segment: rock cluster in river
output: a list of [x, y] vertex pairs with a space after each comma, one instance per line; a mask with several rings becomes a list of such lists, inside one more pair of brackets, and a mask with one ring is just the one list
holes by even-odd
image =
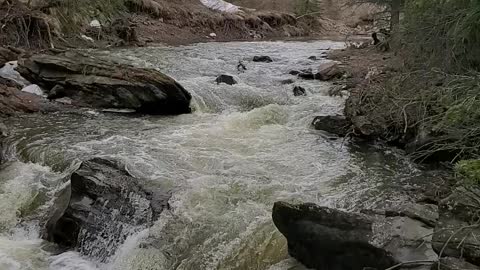
[[101, 158], [94, 158], [83, 162], [79, 168], [71, 175], [70, 184], [70, 193], [65, 206], [57, 205], [58, 209], [65, 209], [62, 214], [52, 218], [47, 225], [46, 238], [66, 248], [74, 248], [83, 254], [101, 259], [107, 258], [129, 236], [143, 229], [150, 227], [164, 209], [168, 207], [169, 195], [161, 190], [144, 187], [146, 180], [133, 177], [126, 169], [124, 164], [113, 159]]
[[56, 99], [66, 97], [72, 99], [72, 105], [104, 109], [109, 108], [132, 109], [140, 113], [153, 114], [174, 114], [189, 113], [191, 96], [183, 87], [170, 77], [154, 69], [139, 68], [114, 62], [98, 57], [79, 52], [66, 52], [55, 55], [40, 54], [19, 60], [18, 72], [31, 82], [41, 86], [46, 92], [50, 99]]

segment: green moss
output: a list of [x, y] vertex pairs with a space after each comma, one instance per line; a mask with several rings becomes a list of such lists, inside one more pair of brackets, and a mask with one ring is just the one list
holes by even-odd
[[480, 184], [480, 160], [476, 159], [478, 160], [463, 160], [458, 162], [455, 167], [455, 170], [457, 174], [465, 184]]

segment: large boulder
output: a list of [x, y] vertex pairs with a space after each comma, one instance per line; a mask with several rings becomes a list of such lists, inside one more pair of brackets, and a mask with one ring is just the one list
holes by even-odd
[[320, 130], [322, 130], [339, 136], [342, 137], [346, 136], [348, 133], [352, 131], [351, 127], [351, 123], [343, 116], [335, 115], [337, 116], [319, 116], [315, 117], [312, 123], [315, 129]]
[[284, 202], [275, 202], [272, 215], [274, 223], [281, 233], [288, 239], [288, 253], [309, 268], [321, 270], [343, 270], [386, 269], [398, 263], [390, 253], [369, 243], [372, 235], [372, 221], [364, 216], [357, 214], [348, 213], [337, 210], [306, 203], [295, 205]]
[[154, 69], [139, 68], [114, 62], [81, 52], [68, 52], [56, 55], [39, 54], [19, 60], [19, 65], [17, 69], [22, 76], [45, 89], [50, 98], [70, 97], [73, 105], [97, 108], [111, 108], [132, 109], [140, 113], [153, 114], [179, 114], [191, 112], [190, 105], [191, 96], [183, 87], [170, 77]]
[[95, 158], [83, 162], [79, 168], [71, 175], [70, 186], [71, 194], [67, 198], [68, 202], [62, 215], [53, 218], [47, 223], [46, 238], [66, 248], [74, 248], [83, 254], [102, 260], [111, 255], [119, 245], [123, 243], [128, 236], [151, 226], [168, 204], [169, 195], [159, 190], [146, 189], [144, 186], [145, 182], [130, 175], [123, 164], [115, 160], [102, 158]]
[[439, 209], [440, 213], [438, 222], [435, 228], [435, 232], [433, 236], [433, 245], [436, 252], [441, 255], [456, 258], [463, 258], [469, 262], [480, 265], [480, 239], [476, 236], [480, 235], [480, 229], [478, 211], [480, 208], [480, 189], [475, 186], [458, 186], [450, 196], [441, 201]]

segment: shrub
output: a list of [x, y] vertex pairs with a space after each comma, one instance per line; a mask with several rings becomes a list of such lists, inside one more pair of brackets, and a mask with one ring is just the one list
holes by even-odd
[[463, 180], [465, 184], [473, 184], [477, 185], [480, 184], [480, 160], [465, 160], [458, 162], [455, 167], [455, 170], [458, 176]]

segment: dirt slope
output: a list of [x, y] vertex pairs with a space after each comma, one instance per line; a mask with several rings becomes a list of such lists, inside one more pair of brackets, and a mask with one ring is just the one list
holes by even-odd
[[[0, 46], [6, 45], [31, 48], [43, 48], [63, 46], [88, 46], [93, 47], [154, 43], [180, 44], [211, 40], [243, 40], [282, 37], [306, 36], [320, 33], [321, 28], [317, 21], [304, 19], [298, 20], [291, 14], [279, 11], [255, 10], [246, 9], [241, 12], [233, 14], [223, 13], [211, 10], [202, 5], [199, 0], [114, 0], [107, 2], [92, 0], [79, 1], [71, 0], [58, 1], [50, 0], [0, 0]], [[94, 20], [99, 20], [100, 28], [88, 26]]]

